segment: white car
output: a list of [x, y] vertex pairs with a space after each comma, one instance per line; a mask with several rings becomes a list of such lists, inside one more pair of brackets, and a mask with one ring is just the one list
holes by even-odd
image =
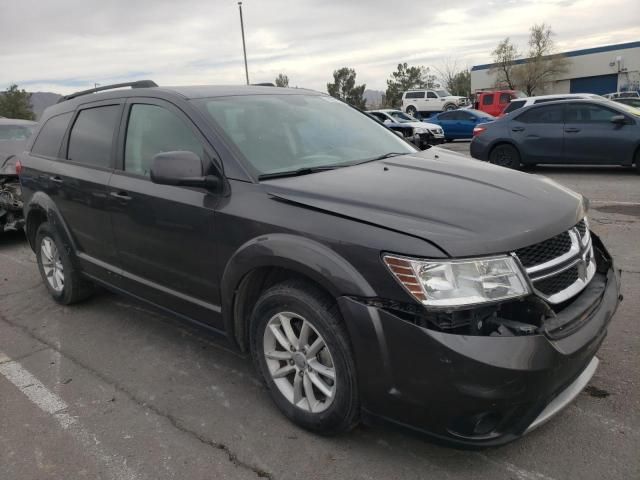
[[524, 97], [513, 99], [501, 114], [504, 115], [524, 107], [536, 104], [553, 101], [563, 100], [580, 99], [601, 100], [605, 98], [596, 94], [554, 94], [539, 96]]
[[640, 93], [636, 91], [627, 91], [623, 92], [617, 92], [606, 94], [604, 96], [605, 98], [613, 100], [615, 99], [622, 98], [638, 98], [640, 97]]
[[366, 112], [386, 124], [398, 123], [413, 128], [413, 136], [407, 139], [423, 150], [429, 145], [437, 145], [445, 142], [444, 132], [440, 125], [420, 121], [410, 116], [399, 110], [391, 109], [381, 109]]
[[446, 110], [453, 110], [467, 105], [471, 102], [465, 97], [451, 95], [446, 89], [415, 89], [403, 93], [402, 100], [402, 110], [410, 115], [414, 115], [418, 112], [440, 112]]

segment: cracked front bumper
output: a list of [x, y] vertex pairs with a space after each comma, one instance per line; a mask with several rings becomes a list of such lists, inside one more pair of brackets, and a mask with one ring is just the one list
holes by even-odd
[[[477, 336], [450, 334], [424, 328], [402, 319], [388, 311], [348, 297], [340, 297], [339, 304], [353, 340], [364, 419], [372, 422], [382, 420], [420, 432], [447, 443], [468, 447], [500, 445], [516, 439], [549, 419], [565, 406], [585, 387], [597, 367], [596, 353], [606, 335], [607, 327], [619, 304], [620, 278], [611, 265], [607, 272], [597, 274], [590, 287], [577, 297], [582, 304], [589, 305], [588, 314], [570, 334], [555, 339], [546, 334], [506, 337]], [[572, 315], [580, 315], [581, 308], [571, 310]]]

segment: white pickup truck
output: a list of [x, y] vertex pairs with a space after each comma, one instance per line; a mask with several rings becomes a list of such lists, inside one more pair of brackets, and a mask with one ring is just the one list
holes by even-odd
[[465, 97], [451, 95], [446, 89], [415, 89], [403, 93], [402, 100], [402, 110], [413, 116], [417, 112], [439, 112], [447, 110], [452, 110], [469, 105], [469, 100]]

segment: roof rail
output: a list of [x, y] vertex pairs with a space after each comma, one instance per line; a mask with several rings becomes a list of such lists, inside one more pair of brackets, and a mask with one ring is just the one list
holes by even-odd
[[261, 82], [263, 83], [258, 83], [250, 84], [253, 86], [266, 86], [275, 87], [275, 84], [271, 82]]
[[138, 80], [140, 81], [127, 82], [116, 84], [107, 85], [94, 88], [77, 92], [64, 96], [59, 99], [57, 103], [60, 103], [81, 96], [99, 92], [123, 87], [142, 88], [159, 87], [154, 81], [148, 80]]

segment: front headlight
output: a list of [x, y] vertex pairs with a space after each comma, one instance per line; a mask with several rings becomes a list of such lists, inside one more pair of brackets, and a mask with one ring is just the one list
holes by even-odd
[[415, 127], [414, 130], [414, 134], [421, 134], [428, 133], [428, 129], [427, 128], [419, 127]]
[[385, 255], [383, 260], [395, 277], [409, 292], [417, 300], [426, 306], [435, 307], [459, 307], [503, 300], [523, 296], [529, 293], [528, 285], [514, 258], [506, 256], [448, 261], [431, 261]]

